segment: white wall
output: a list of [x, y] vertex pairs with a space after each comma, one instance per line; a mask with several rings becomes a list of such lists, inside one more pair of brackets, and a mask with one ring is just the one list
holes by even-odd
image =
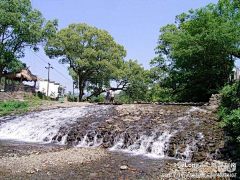
[[49, 86], [48, 95], [47, 93], [48, 85], [48, 81], [43, 80], [39, 80], [38, 83], [38, 87], [39, 85], [38, 91], [39, 91], [46, 94], [48, 96], [53, 95], [50, 97], [54, 98], [58, 97], [59, 93], [58, 94], [58, 89], [60, 85], [58, 85], [52, 82], [49, 82]]

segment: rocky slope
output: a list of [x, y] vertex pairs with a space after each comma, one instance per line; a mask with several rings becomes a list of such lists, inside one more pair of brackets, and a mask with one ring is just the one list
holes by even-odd
[[[154, 143], [156, 138], [169, 138], [164, 145], [164, 156], [171, 157], [178, 159], [195, 161], [196, 162], [208, 159], [222, 159], [227, 152], [224, 146], [227, 140], [222, 129], [217, 128], [218, 123], [214, 113], [205, 109], [205, 107], [177, 106], [167, 106], [151, 104], [135, 104], [133, 105], [125, 105], [117, 106], [108, 112], [102, 112], [103, 116], [99, 117], [91, 116], [79, 122], [70, 128], [68, 127], [62, 127], [57, 135], [52, 139], [55, 141], [61, 141], [63, 136], [67, 136], [67, 144], [73, 146], [79, 145], [86, 146], [95, 146], [99, 145], [105, 148], [111, 148], [121, 141], [119, 149], [122, 150], [132, 148], [138, 149], [136, 143], [144, 143], [143, 137], [153, 137], [150, 143]], [[146, 147], [146, 153], [152, 153], [154, 147], [150, 145]], [[164, 137], [164, 132], [166, 136]]]

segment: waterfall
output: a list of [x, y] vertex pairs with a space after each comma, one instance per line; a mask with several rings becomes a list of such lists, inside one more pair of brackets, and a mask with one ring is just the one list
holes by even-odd
[[99, 138], [99, 134], [95, 134], [93, 140], [90, 140], [88, 136], [89, 131], [84, 137], [82, 141], [79, 141], [81, 142], [77, 145], [75, 146], [78, 147], [97, 147], [101, 145], [102, 143], [102, 138]]
[[119, 151], [129, 153], [135, 155], [143, 155], [154, 158], [162, 158], [166, 157], [166, 152], [168, 148], [169, 140], [172, 135], [172, 134], [169, 133], [169, 131], [165, 131], [161, 133], [159, 132], [154, 132], [152, 136], [144, 135], [140, 136], [140, 138], [132, 144], [125, 148], [124, 147], [124, 138], [123, 134], [119, 140], [115, 142], [115, 145], [111, 148], [109, 149], [112, 151]]
[[[209, 113], [206, 110], [195, 107], [191, 107], [180, 116], [176, 116], [168, 121], [159, 121], [152, 125], [152, 120], [146, 118], [140, 119], [138, 124], [130, 120], [128, 125], [124, 120], [117, 121], [110, 117], [115, 113], [110, 114], [111, 105], [95, 105], [93, 106], [84, 106], [69, 108], [64, 108], [30, 113], [23, 115], [13, 115], [2, 117], [0, 117], [0, 139], [9, 139], [21, 141], [43, 143], [56, 143], [62, 145], [66, 145], [66, 144], [78, 147], [97, 147], [99, 146], [107, 148], [111, 151], [118, 151], [135, 155], [142, 155], [153, 158], [174, 158], [178, 160], [191, 161], [194, 152], [198, 151], [198, 147], [197, 144], [206, 136], [201, 132], [188, 132], [189, 128], [191, 125], [199, 126], [200, 119], [194, 116], [194, 121], [192, 115], [196, 111], [203, 113]], [[124, 129], [118, 130], [118, 123], [124, 123]], [[182, 141], [179, 143], [173, 140], [179, 135]]]
[[[91, 115], [100, 116], [101, 110], [105, 111], [111, 107], [109, 106], [79, 106], [81, 107], [65, 108], [57, 109], [45, 111], [36, 112], [20, 116], [8, 116], [0, 118], [1, 123], [0, 126], [0, 139], [9, 139], [30, 142], [51, 143], [52, 139], [58, 132], [61, 127], [67, 127], [72, 125], [79, 121], [79, 118], [85, 118]], [[59, 144], [65, 144], [66, 136], [64, 136]]]

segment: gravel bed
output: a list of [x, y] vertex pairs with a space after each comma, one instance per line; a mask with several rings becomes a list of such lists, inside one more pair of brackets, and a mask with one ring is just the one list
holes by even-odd
[[0, 171], [9, 172], [13, 173], [12, 174], [24, 172], [27, 173], [32, 173], [40, 171], [49, 167], [58, 167], [65, 166], [73, 164], [79, 164], [88, 162], [94, 160], [98, 160], [107, 155], [106, 151], [102, 150], [104, 149], [94, 148], [89, 149], [83, 148], [73, 148], [69, 149], [56, 152], [49, 152], [41, 154], [38, 153], [29, 155], [30, 156], [14, 157], [3, 157], [0, 161]]

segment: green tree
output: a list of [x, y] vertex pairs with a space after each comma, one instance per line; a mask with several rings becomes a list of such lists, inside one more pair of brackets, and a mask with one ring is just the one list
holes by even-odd
[[184, 13], [180, 15], [176, 16], [176, 24], [170, 24], [161, 28], [156, 53], [158, 56], [159, 67], [166, 71], [165, 76], [160, 85], [166, 87], [173, 89], [173, 94], [177, 95], [179, 101], [207, 101], [212, 93], [215, 93], [222, 88], [227, 81], [234, 65], [234, 61], [239, 58], [240, 50], [240, 35], [239, 37], [240, 29], [239, 24], [240, 20], [239, 5], [239, 0], [220, 0], [217, 5], [212, 4], [194, 11], [190, 10], [188, 14]]
[[133, 101], [136, 100], [140, 100], [145, 101], [146, 99], [146, 94], [148, 89], [149, 77], [149, 72], [139, 65], [137, 61], [130, 60], [128, 61], [123, 61], [123, 62], [116, 65], [112, 66], [106, 74], [106, 78], [102, 73], [102, 75], [91, 80], [89, 84], [88, 85], [88, 89], [91, 95], [87, 98], [89, 98], [93, 96], [97, 96], [106, 91], [104, 90], [106, 89], [112, 90], [114, 91], [119, 90], [124, 91], [127, 97]]
[[45, 22], [45, 20], [42, 15], [38, 10], [32, 8], [30, 0], [1, 0], [0, 3], [0, 56], [0, 81], [4, 70], [9, 71], [18, 71], [23, 65], [19, 59], [20, 58], [24, 57], [24, 50], [26, 46], [28, 46], [36, 51], [38, 48], [39, 43], [43, 43], [49, 36], [53, 36], [56, 30], [57, 20]]
[[79, 97], [80, 101], [84, 94], [84, 90], [87, 87], [92, 88], [93, 84], [98, 84], [98, 86], [102, 88], [105, 85], [110, 85], [111, 73], [117, 71], [119, 67], [121, 67], [124, 62], [123, 58], [126, 56], [126, 52], [122, 46], [116, 43], [111, 35], [107, 31], [98, 29], [95, 27], [91, 27], [86, 24], [70, 24], [68, 28], [64, 28], [57, 32], [56, 37], [49, 39], [46, 45], [45, 50], [46, 54], [51, 58], [60, 57], [59, 62], [69, 64], [69, 68], [71, 68], [76, 74], [78, 79]]
[[134, 61], [130, 60], [128, 64], [128, 68], [126, 68], [125, 75], [118, 81], [118, 84], [123, 84], [125, 85], [125, 89], [123, 89], [129, 97], [130, 98], [134, 101], [146, 101], [147, 94], [149, 82], [150, 82], [149, 75], [149, 71], [145, 70], [144, 69], [144, 68], [139, 65], [137, 61]]

